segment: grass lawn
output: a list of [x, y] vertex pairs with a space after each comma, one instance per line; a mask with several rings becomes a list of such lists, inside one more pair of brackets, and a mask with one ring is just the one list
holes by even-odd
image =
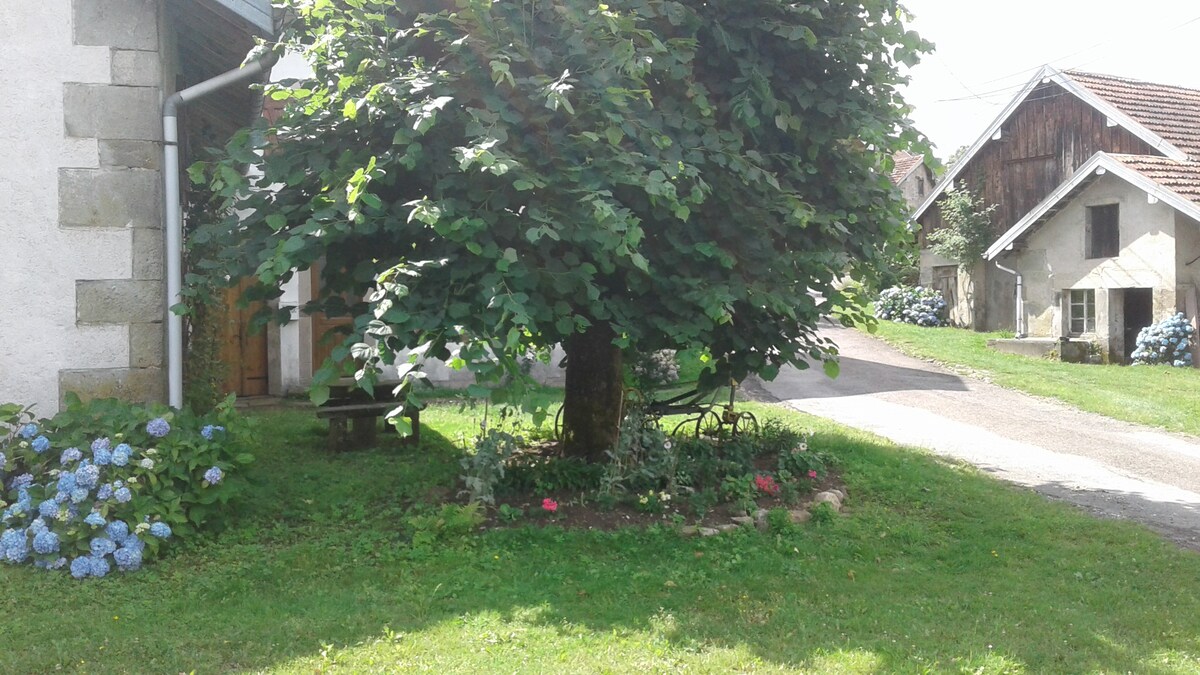
[[956, 328], [925, 328], [881, 320], [876, 335], [912, 355], [935, 360], [953, 367], [965, 368], [989, 379], [999, 385], [1061, 400], [1083, 409], [1117, 419], [1200, 435], [1200, 370], [1188, 368], [1073, 364], [1002, 353], [987, 348], [986, 339], [1001, 337], [999, 333], [982, 333]]
[[[850, 515], [781, 535], [745, 531], [703, 539], [685, 539], [667, 527], [594, 533], [553, 526], [496, 530], [416, 549], [408, 544], [404, 513], [432, 493], [449, 489], [457, 473], [457, 439], [477, 429], [477, 413], [442, 404], [427, 411], [422, 448], [384, 447], [332, 457], [323, 451], [323, 427], [306, 411], [255, 414], [260, 458], [250, 468], [257, 489], [243, 500], [232, 527], [207, 542], [191, 544], [137, 574], [81, 582], [23, 567], [0, 567], [0, 673], [83, 672], [569, 672], [696, 671], [939, 672], [1194, 672], [1200, 669], [1200, 595], [1191, 591], [1200, 575], [1200, 558], [1130, 524], [1101, 521], [916, 451], [767, 405], [750, 405], [759, 416], [784, 416], [815, 431], [813, 441], [837, 455], [849, 492]], [[559, 507], [569, 527], [571, 504]]]

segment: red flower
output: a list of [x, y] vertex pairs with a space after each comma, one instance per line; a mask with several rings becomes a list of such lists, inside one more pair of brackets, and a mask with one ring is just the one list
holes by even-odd
[[818, 473], [814, 470], [809, 470], [808, 473], [808, 478], [813, 479], [817, 478]]
[[558, 507], [558, 503], [552, 499], [548, 498], [545, 498], [542, 503], [542, 508], [546, 511], [552, 513], [556, 512]]
[[756, 475], [754, 480], [757, 489], [769, 495], [774, 495], [778, 494], [781, 488], [775, 481], [773, 477], [769, 475]]

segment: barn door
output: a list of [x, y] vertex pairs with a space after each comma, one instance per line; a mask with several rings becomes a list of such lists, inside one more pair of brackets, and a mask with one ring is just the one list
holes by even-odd
[[242, 396], [264, 396], [268, 394], [268, 349], [266, 330], [251, 331], [250, 319], [261, 304], [257, 303], [245, 308], [236, 306], [242, 293], [250, 284], [252, 280], [246, 279], [235, 287], [227, 289], [224, 296], [225, 312], [220, 339], [220, 358], [225, 367], [224, 391]]
[[957, 301], [957, 291], [958, 265], [953, 265], [933, 267], [932, 287], [940, 293], [946, 302], [948, 318], [956, 313]]

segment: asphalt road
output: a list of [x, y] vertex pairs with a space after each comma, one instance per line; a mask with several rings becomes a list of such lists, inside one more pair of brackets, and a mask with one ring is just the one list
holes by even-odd
[[772, 382], [756, 383], [750, 393], [765, 394], [796, 409], [976, 465], [999, 478], [1078, 505], [1097, 515], [1139, 521], [1184, 546], [1200, 550], [1200, 438], [1174, 434], [1085, 412], [1064, 404], [1006, 389], [973, 378], [957, 375], [933, 364], [903, 354], [883, 342], [855, 330], [829, 326], [821, 331], [840, 346], [842, 371], [837, 379], [826, 378], [821, 369], [785, 370]]

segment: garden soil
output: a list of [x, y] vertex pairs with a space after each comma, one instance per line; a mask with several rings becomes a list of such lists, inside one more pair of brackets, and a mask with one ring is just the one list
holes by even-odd
[[1077, 505], [1096, 515], [1140, 522], [1185, 547], [1200, 550], [1200, 439], [1124, 422], [1080, 410], [1063, 403], [1006, 389], [904, 354], [880, 340], [856, 330], [831, 325], [821, 328], [821, 334], [836, 341], [841, 351], [841, 375], [831, 380], [818, 368], [806, 370], [786, 369], [772, 382], [751, 381], [743, 384], [750, 397], [781, 402], [795, 409], [883, 436], [897, 443], [924, 448], [942, 456], [968, 462], [1001, 479]]

